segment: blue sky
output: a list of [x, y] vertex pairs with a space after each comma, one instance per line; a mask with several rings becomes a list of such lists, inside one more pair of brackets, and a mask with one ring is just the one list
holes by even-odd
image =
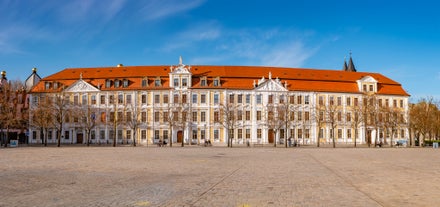
[[415, 101], [422, 97], [432, 96], [440, 99], [440, 15], [438, 11], [440, 4], [435, 1], [380, 1], [376, 0], [362, 1], [273, 0], [269, 1], [221, 0], [68, 0], [26, 0], [22, 1], [10, 0], [0, 0], [0, 70], [5, 70], [9, 79], [25, 79], [36, 66], [41, 77], [47, 76], [65, 68], [115, 66], [120, 63], [127, 65], [173, 65], [178, 63], [178, 57], [182, 56], [185, 64], [194, 65], [246, 65], [296, 67], [327, 69], [341, 69], [345, 56], [349, 56], [351, 49], [353, 59], [358, 71], [375, 72], [381, 73], [401, 83]]

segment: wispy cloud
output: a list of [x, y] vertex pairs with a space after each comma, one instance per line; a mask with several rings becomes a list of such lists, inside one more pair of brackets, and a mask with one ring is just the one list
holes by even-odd
[[147, 4], [145, 5], [144, 6], [141, 12], [146, 20], [154, 20], [163, 18], [190, 10], [198, 7], [204, 3], [204, 0], [149, 0]]

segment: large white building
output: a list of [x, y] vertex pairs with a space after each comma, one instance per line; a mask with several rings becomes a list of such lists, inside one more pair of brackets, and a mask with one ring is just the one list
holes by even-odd
[[[49, 97], [63, 96], [67, 101], [65, 105], [70, 110], [64, 118], [61, 136], [61, 143], [85, 143], [90, 130], [90, 143], [112, 143], [116, 134], [117, 143], [131, 143], [134, 138], [138, 144], [151, 144], [162, 139], [172, 139], [172, 143], [200, 143], [207, 139], [214, 143], [226, 144], [229, 138], [234, 144], [249, 141], [253, 143], [278, 143], [289, 137], [305, 144], [332, 143], [334, 139], [338, 143], [373, 143], [379, 141], [388, 141], [407, 138], [408, 100], [409, 96], [398, 82], [392, 80], [378, 73], [357, 72], [351, 59], [344, 66], [343, 70], [324, 70], [292, 68], [242, 66], [221, 66], [185, 65], [180, 57], [179, 64], [170, 66], [126, 66], [90, 68], [69, 68], [44, 78], [31, 90], [30, 96], [31, 106], [29, 143], [41, 143], [43, 130], [34, 124], [32, 111], [42, 107], [42, 102]], [[48, 126], [48, 142], [57, 142], [57, 127]], [[89, 113], [82, 118], [76, 116], [85, 109]], [[389, 121], [396, 116], [394, 122]], [[133, 119], [137, 121], [133, 127]], [[88, 124], [92, 120], [94, 125]]]

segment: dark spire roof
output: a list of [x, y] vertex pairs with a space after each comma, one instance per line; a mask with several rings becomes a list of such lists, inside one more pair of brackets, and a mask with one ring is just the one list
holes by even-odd
[[344, 60], [343, 69], [341, 70], [346, 71], [348, 70], [347, 62], [346, 61], [346, 57], [344, 57]]

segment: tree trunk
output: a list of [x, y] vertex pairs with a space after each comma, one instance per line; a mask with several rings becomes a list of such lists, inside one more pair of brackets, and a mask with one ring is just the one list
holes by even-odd
[[136, 147], [136, 129], [133, 129], [133, 146]]

